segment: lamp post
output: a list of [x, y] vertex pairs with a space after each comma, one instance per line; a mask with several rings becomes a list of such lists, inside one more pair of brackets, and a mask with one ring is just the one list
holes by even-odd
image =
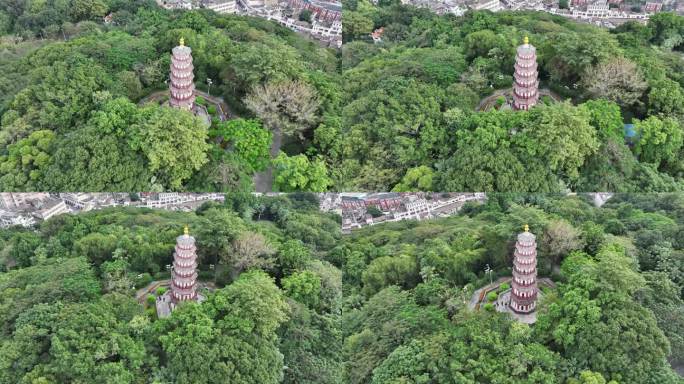
[[485, 273], [489, 275], [490, 281], [490, 286], [492, 283], [492, 278], [491, 276], [492, 270], [489, 265], [490, 264], [486, 264], [485, 271]]
[[208, 87], [208, 92], [209, 96], [211, 96], [210, 91], [211, 86], [213, 83], [213, 81], [209, 78], [206, 79]]

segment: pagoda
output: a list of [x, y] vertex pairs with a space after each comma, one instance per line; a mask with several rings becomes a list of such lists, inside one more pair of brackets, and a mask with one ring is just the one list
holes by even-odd
[[173, 48], [172, 52], [170, 68], [169, 101], [170, 106], [190, 111], [193, 108], [195, 99], [195, 89], [194, 80], [192, 51], [190, 47], [185, 46], [183, 37], [181, 38], [179, 45]]
[[513, 108], [516, 110], [527, 110], [537, 104], [539, 97], [538, 86], [539, 86], [536, 55], [536, 49], [533, 45], [529, 44], [529, 38], [525, 36], [523, 44], [517, 47], [514, 78], [513, 93]]
[[198, 299], [196, 283], [198, 275], [196, 270], [197, 266], [197, 259], [195, 243], [195, 238], [189, 235], [189, 228], [185, 226], [184, 234], [177, 237], [175, 249], [172, 273], [171, 300], [174, 303], [185, 301], [196, 300]]
[[510, 299], [510, 307], [514, 312], [522, 314], [527, 314], [535, 311], [538, 292], [536, 277], [537, 277], [536, 258], [537, 254], [536, 247], [536, 238], [529, 230], [528, 224], [524, 226], [524, 231], [518, 235], [514, 253], [512, 288]]

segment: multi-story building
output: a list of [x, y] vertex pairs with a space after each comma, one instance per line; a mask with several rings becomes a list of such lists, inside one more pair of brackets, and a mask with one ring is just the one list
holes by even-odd
[[474, 10], [488, 10], [493, 12], [497, 12], [503, 9], [502, 5], [500, 0], [478, 0], [470, 6]]
[[21, 210], [27, 208], [30, 202], [43, 200], [49, 198], [49, 193], [12, 193], [8, 192], [6, 193], [0, 193], [0, 208], [11, 211]]
[[650, 2], [647, 2], [644, 6], [644, 11], [648, 13], [654, 13], [661, 12], [663, 7], [663, 3], [660, 1], [654, 1]]
[[63, 200], [59, 199], [50, 198], [42, 201], [37, 205], [37, 210], [33, 212], [34, 216], [42, 220], [47, 220], [52, 217], [61, 214], [71, 212]]
[[586, 12], [589, 17], [601, 17], [606, 15], [609, 11], [609, 5], [607, 0], [596, 0], [587, 5], [587, 9]]
[[233, 14], [237, 12], [237, 0], [202, 0], [202, 8], [210, 9], [218, 13], [223, 14]]

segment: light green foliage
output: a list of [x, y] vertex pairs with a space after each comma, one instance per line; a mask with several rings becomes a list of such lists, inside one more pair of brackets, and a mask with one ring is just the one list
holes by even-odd
[[275, 177], [274, 181], [276, 190], [284, 192], [299, 191], [321, 192], [327, 190], [331, 183], [325, 163], [319, 158], [310, 161], [304, 154], [293, 156], [288, 156], [282, 152], [273, 161]]
[[207, 161], [206, 152], [209, 146], [206, 142], [207, 134], [207, 128], [199, 119], [184, 111], [169, 108], [147, 107], [142, 110], [144, 123], [135, 125], [131, 128], [132, 132], [130, 142], [133, 148], [142, 152], [147, 159], [150, 171], [157, 177], [158, 182], [168, 186], [172, 189], [178, 189], [184, 180], [188, 178]]
[[282, 280], [282, 285], [286, 295], [297, 301], [306, 305], [311, 309], [317, 309], [319, 305], [321, 292], [321, 280], [317, 275], [309, 271], [304, 271], [300, 272], [296, 272]]
[[217, 128], [210, 131], [211, 136], [221, 137], [223, 142], [222, 147], [234, 151], [237, 155], [244, 163], [246, 169], [253, 171], [260, 171], [264, 169], [268, 163], [270, 158], [269, 151], [271, 145], [272, 133], [262, 127], [260, 123], [256, 120], [235, 119], [224, 122], [218, 124]]
[[307, 265], [311, 259], [311, 251], [299, 240], [289, 240], [282, 244], [278, 252], [278, 265], [279, 265], [283, 275], [287, 276], [297, 271], [303, 270]]
[[402, 179], [401, 182], [395, 185], [392, 190], [396, 192], [425, 191], [432, 190], [433, 176], [434, 171], [430, 168], [426, 166], [420, 166], [415, 168], [409, 169]]
[[683, 144], [684, 136], [684, 130], [679, 122], [672, 118], [665, 118], [663, 119], [653, 116], [645, 120], [635, 122], [635, 128], [639, 134], [639, 139], [635, 147], [635, 153], [641, 161], [652, 163], [657, 167], [665, 163], [669, 163], [675, 161]]
[[412, 288], [418, 283], [418, 266], [414, 257], [407, 255], [393, 257], [385, 256], [375, 259], [371, 262], [363, 273], [362, 278], [364, 292], [369, 296], [373, 295], [385, 287], [393, 285], [398, 285], [407, 288]]
[[46, 130], [32, 132], [27, 138], [20, 140], [16, 143], [8, 146], [8, 154], [0, 157], [0, 185], [2, 190], [7, 191], [19, 190], [26, 191], [37, 190], [42, 187], [40, 183], [46, 168], [50, 161], [51, 144], [53, 144], [55, 135], [52, 131]]

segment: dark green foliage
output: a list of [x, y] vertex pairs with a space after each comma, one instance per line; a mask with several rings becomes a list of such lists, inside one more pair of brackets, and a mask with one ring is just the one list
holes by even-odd
[[[59, 215], [43, 223], [35, 231], [16, 228], [0, 230], [0, 293], [0, 382], [101, 382], [144, 383], [151, 377], [171, 382], [230, 383], [341, 383], [340, 337], [341, 273], [335, 266], [320, 260], [339, 239], [339, 224], [335, 217], [320, 213], [308, 194], [291, 197], [253, 197], [239, 201], [235, 195], [230, 204], [205, 204], [196, 212], [178, 212], [140, 208], [113, 208], [72, 215]], [[187, 303], [164, 319], [156, 319], [155, 298], [167, 290], [160, 288], [136, 301], [132, 286], [144, 287], [152, 281], [169, 279], [165, 266], [171, 262], [175, 240], [186, 223], [198, 241], [200, 281], [217, 284], [218, 290], [203, 293], [208, 299], [201, 304]], [[236, 238], [257, 232], [280, 251], [278, 265], [291, 276], [277, 280], [279, 273], [266, 266], [238, 273], [224, 286], [208, 264], [215, 264], [216, 272], [233, 268], [225, 262], [243, 262], [244, 254], [234, 255]], [[252, 215], [238, 216], [235, 207], [244, 212], [262, 212], [260, 220], [252, 220]]]
[[[344, 32], [348, 48], [343, 53], [344, 101], [340, 128], [329, 128], [319, 146], [336, 165], [332, 175], [338, 190], [410, 190], [416, 186], [406, 186], [408, 176], [418, 169], [435, 177], [425, 179], [418, 189], [431, 190], [538, 192], [587, 191], [670, 191], [682, 189], [681, 139], [684, 98], [681, 57], [681, 41], [684, 16], [660, 14], [645, 27], [632, 22], [610, 31], [541, 12], [470, 12], [458, 18], [392, 3], [374, 7], [364, 0], [352, 2], [347, 14], [350, 21]], [[496, 111], [474, 112], [483, 97], [511, 86], [516, 48], [526, 35], [537, 49], [541, 85], [575, 104], [557, 104], [544, 97], [542, 104], [527, 112]], [[622, 88], [597, 75], [607, 64], [618, 63], [618, 74], [634, 80]], [[643, 133], [632, 150], [625, 144], [624, 124], [631, 122], [638, 117], [637, 129]], [[366, 37], [372, 28], [384, 27], [381, 49]], [[494, 97], [493, 106], [502, 107], [502, 97]], [[621, 106], [605, 99], [630, 102]]]
[[[345, 339], [343, 354], [348, 382], [355, 383], [590, 383], [681, 383], [670, 366], [681, 366], [682, 290], [681, 242], [676, 240], [682, 225], [684, 202], [682, 194], [618, 195], [598, 209], [587, 196], [488, 194], [488, 203], [470, 209], [467, 215], [429, 221], [388, 223], [353, 231], [336, 252], [343, 261], [344, 287], [347, 297], [343, 325]], [[537, 237], [539, 277], [551, 277], [559, 288], [543, 290], [543, 298], [538, 304], [537, 321], [533, 326], [517, 323], [497, 311], [493, 301], [510, 285], [502, 284], [498, 292], [489, 292], [477, 313], [466, 307], [474, 290], [490, 283], [483, 270], [488, 263], [496, 276], [509, 276], [514, 240], [526, 222]], [[414, 316], [422, 319], [417, 327]]]
[[[217, 121], [214, 129], [223, 139], [223, 145], [207, 135], [207, 127], [188, 113], [166, 108], [135, 105], [141, 98], [166, 87], [170, 50], [182, 36], [193, 50], [195, 79], [213, 78], [212, 92], [223, 97], [229, 106], [229, 117], [236, 117], [234, 112], [251, 117], [243, 105], [243, 99], [254, 87], [264, 83], [292, 79], [309, 86], [321, 106], [311, 117], [310, 135], [324, 116], [333, 117], [339, 105], [339, 95], [336, 58], [332, 50], [323, 48], [274, 23], [256, 19], [198, 11], [176, 13], [162, 9], [152, 1], [50, 0], [38, 3], [17, 0], [14, 4], [0, 5], [0, 34], [15, 33], [27, 40], [9, 38], [1, 43], [0, 118], [0, 189], [7, 191], [49, 190], [53, 191], [226, 190], [253, 190], [252, 175], [268, 166], [271, 134], [262, 128], [259, 121], [245, 120]], [[111, 12], [112, 24], [102, 25], [102, 16]], [[31, 40], [33, 36], [48, 39], [40, 42]], [[207, 103], [198, 98], [198, 105]]]

